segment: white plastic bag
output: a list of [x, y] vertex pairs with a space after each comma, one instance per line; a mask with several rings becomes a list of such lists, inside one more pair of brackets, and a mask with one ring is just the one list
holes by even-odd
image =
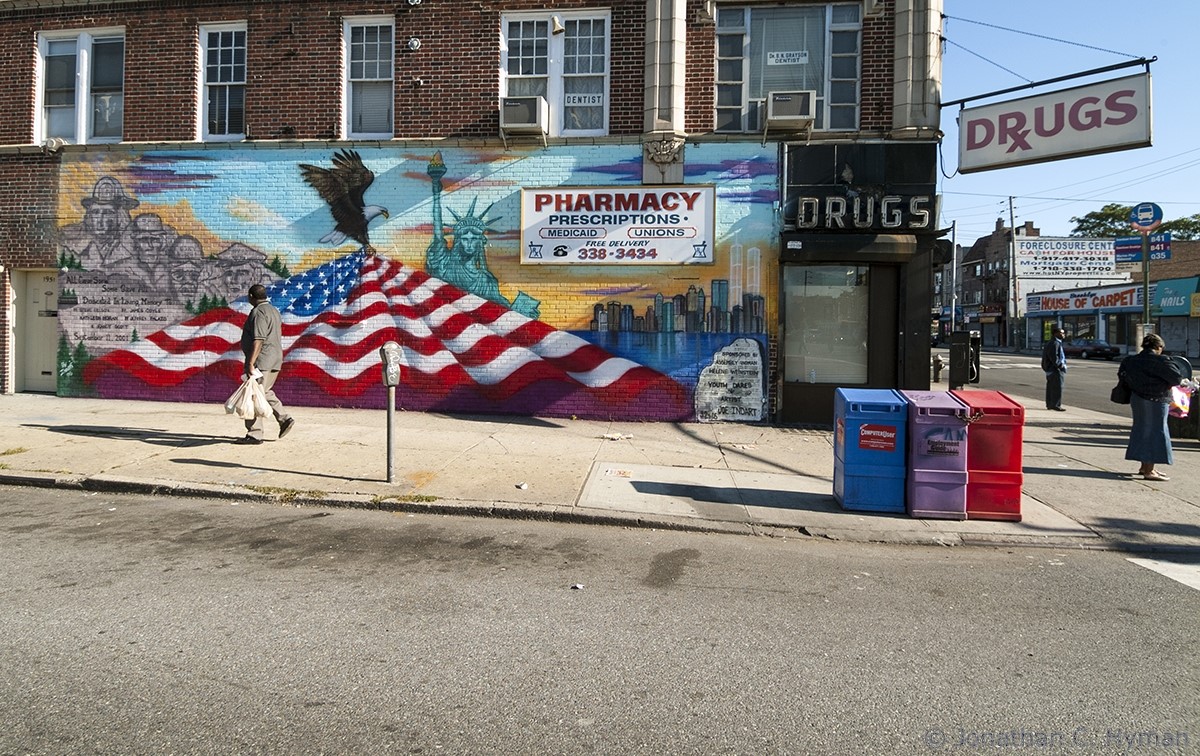
[[236, 414], [240, 419], [251, 420], [257, 417], [264, 417], [272, 414], [264, 389], [256, 377], [250, 377], [244, 381], [225, 403], [225, 411], [230, 414]]
[[237, 413], [240, 404], [243, 397], [246, 393], [248, 388], [248, 382], [243, 381], [226, 402], [224, 406], [226, 413], [231, 414]]
[[255, 417], [265, 417], [272, 414], [272, 410], [267, 399], [265, 391], [261, 383], [257, 380], [253, 378], [249, 380], [253, 411]]

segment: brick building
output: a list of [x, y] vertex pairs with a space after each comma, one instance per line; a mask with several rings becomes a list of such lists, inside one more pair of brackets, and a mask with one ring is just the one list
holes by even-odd
[[240, 371], [239, 333], [248, 285], [262, 282], [285, 315], [286, 363], [276, 391], [295, 405], [383, 406], [378, 349], [395, 340], [403, 353], [399, 402], [408, 409], [618, 418], [830, 422], [836, 386], [928, 387], [930, 285], [938, 231], [935, 175], [940, 79], [940, 0], [880, 0], [772, 5], [707, 1], [582, 3], [341, 2], [0, 0], [0, 179], [0, 391], [211, 402], [229, 395]]

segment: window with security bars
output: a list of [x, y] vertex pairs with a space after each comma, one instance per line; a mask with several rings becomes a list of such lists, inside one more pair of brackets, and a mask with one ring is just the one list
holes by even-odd
[[761, 132], [767, 109], [766, 100], [771, 92], [812, 90], [817, 93], [814, 129], [855, 130], [858, 126], [861, 70], [861, 4], [835, 4], [827, 5], [730, 7], [717, 7], [715, 130], [726, 132]]
[[41, 106], [38, 130], [41, 141], [54, 138], [70, 143], [96, 143], [121, 141], [123, 125], [123, 83], [124, 39], [121, 31], [59, 34], [39, 36]]
[[550, 107], [549, 134], [573, 136], [607, 134], [609, 70], [609, 20], [607, 16], [560, 14], [506, 16], [502, 23], [503, 35], [502, 63], [503, 79], [502, 95], [506, 97], [543, 96]]
[[358, 138], [389, 138], [393, 137], [394, 81], [394, 28], [392, 20], [388, 19], [364, 19], [347, 21], [345, 28], [346, 85], [347, 101], [346, 106], [347, 136]]
[[203, 108], [203, 138], [209, 140], [242, 139], [245, 134], [246, 59], [247, 47], [246, 30], [244, 25], [203, 26], [200, 33], [203, 61], [202, 70], [204, 99]]

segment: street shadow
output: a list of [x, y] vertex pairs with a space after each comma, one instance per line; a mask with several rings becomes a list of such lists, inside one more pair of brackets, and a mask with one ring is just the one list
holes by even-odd
[[[836, 502], [832, 493], [802, 492], [768, 489], [747, 489], [725, 486], [709, 486], [681, 483], [669, 483], [653, 481], [632, 481], [632, 487], [639, 493], [662, 496], [699, 502], [772, 508], [799, 511], [807, 511], [833, 514], [846, 512]], [[869, 512], [873, 515], [890, 516], [887, 512]]]
[[[1127, 551], [1138, 552], [1152, 551], [1157, 552], [1170, 552], [1187, 554], [1196, 559], [1200, 559], [1200, 526], [1194, 524], [1118, 517], [1101, 517], [1088, 525], [1106, 534], [1105, 539], [1116, 548]], [[1177, 543], [1164, 543], [1162, 536], [1173, 537], [1185, 542]]]
[[34, 428], [68, 435], [121, 440], [131, 440], [158, 446], [173, 447], [195, 447], [229, 443], [233, 440], [228, 436], [214, 436], [206, 434], [192, 434], [149, 428], [135, 428], [108, 426], [65, 425], [59, 426], [31, 424], [25, 424], [20, 427]]
[[1048, 475], [1077, 478], [1087, 478], [1103, 480], [1129, 480], [1132, 476], [1127, 472], [1116, 472], [1100, 470], [1069, 469], [1045, 467], [1033, 467], [1028, 465], [1023, 467], [1023, 472], [1027, 474]]
[[560, 428], [564, 427], [563, 423], [544, 418], [497, 414], [493, 415], [483, 414], [463, 414], [444, 412], [428, 412], [430, 416], [460, 421], [475, 423], [484, 423], [498, 425], [511, 425], [538, 428]]
[[250, 465], [233, 462], [192, 458], [173, 458], [168, 460], [171, 463], [229, 469], [254, 471], [266, 473], [276, 473], [295, 474], [313, 478], [323, 478], [351, 482], [363, 481], [368, 482], [375, 482], [374, 479], [345, 476], [315, 472], [311, 470], [303, 470], [267, 467], [258, 465]]

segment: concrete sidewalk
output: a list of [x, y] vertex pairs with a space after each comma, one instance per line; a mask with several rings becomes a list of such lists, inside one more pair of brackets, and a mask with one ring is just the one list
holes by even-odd
[[0, 484], [278, 501], [282, 503], [540, 519], [739, 533], [901, 543], [1041, 545], [1200, 553], [1200, 441], [1175, 441], [1176, 465], [1162, 468], [1172, 480], [1152, 483], [1131, 477], [1137, 465], [1123, 460], [1128, 419], [1086, 410], [1046, 411], [1035, 398], [1013, 397], [1026, 406], [1022, 522], [919, 520], [905, 516], [842, 511], [831, 496], [834, 456], [830, 430], [726, 424], [660, 424], [396, 412], [392, 484], [387, 481], [387, 412], [295, 407], [296, 428], [280, 442], [270, 422], [265, 444], [246, 447], [231, 443], [244, 432], [240, 420], [211, 405], [57, 398], [43, 394], [0, 395]]

